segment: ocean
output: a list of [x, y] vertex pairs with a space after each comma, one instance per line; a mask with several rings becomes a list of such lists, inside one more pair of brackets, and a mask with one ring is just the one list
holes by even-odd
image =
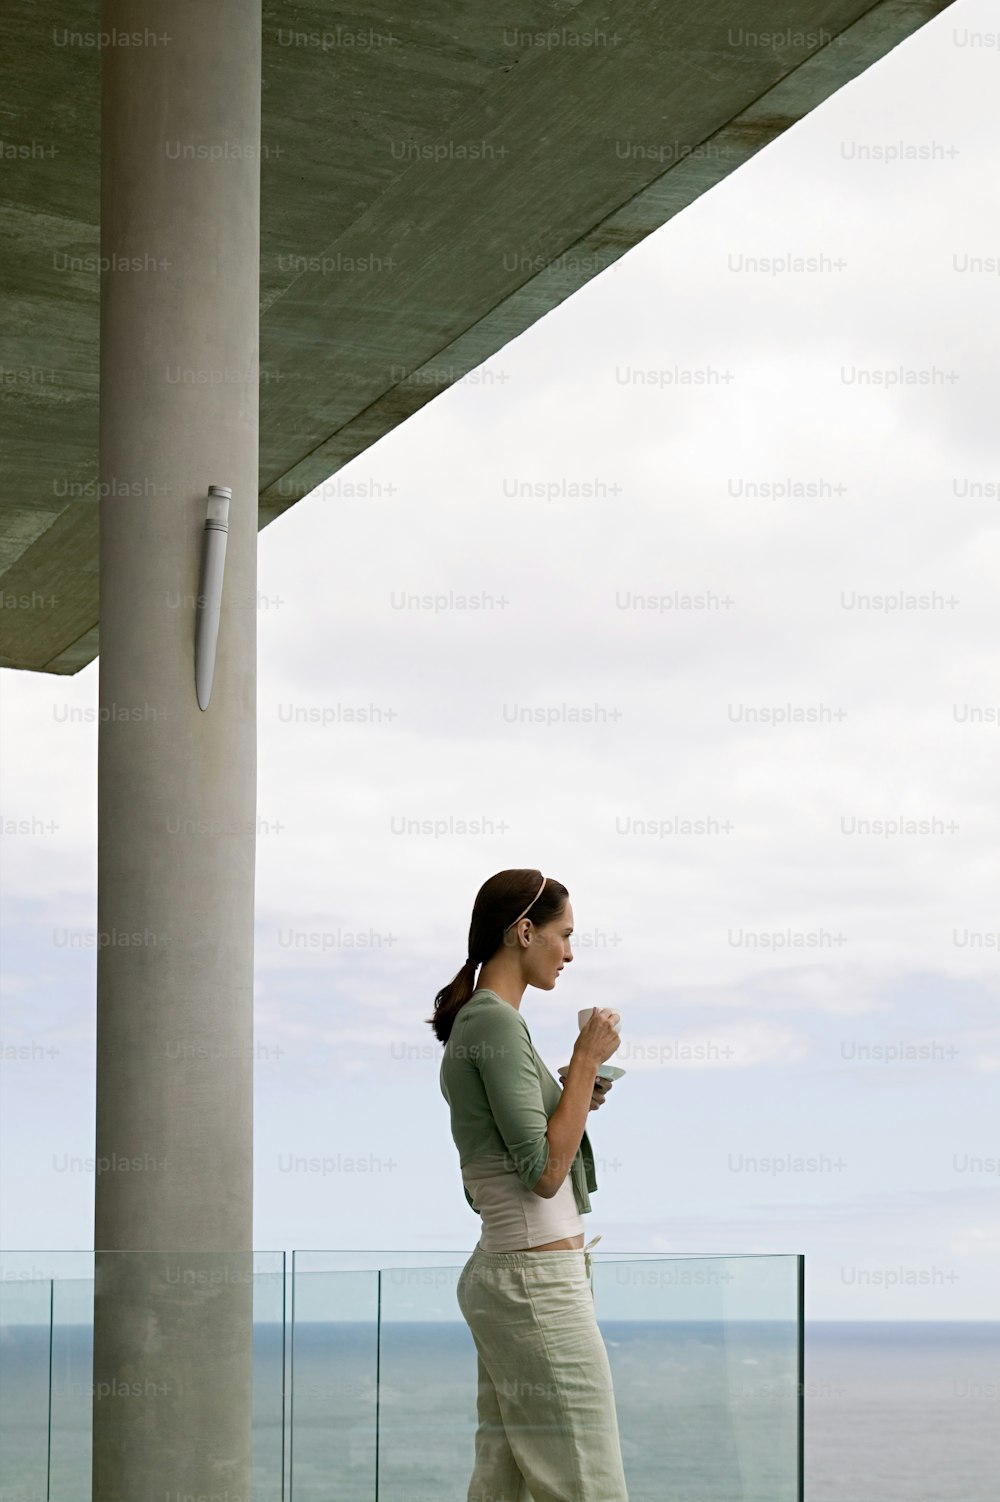
[[[258, 1323], [254, 1333], [254, 1497], [260, 1502], [375, 1502], [388, 1502], [463, 1502], [472, 1463], [475, 1416], [475, 1351], [464, 1322], [383, 1322], [377, 1389], [374, 1327], [366, 1322], [296, 1324], [294, 1392], [289, 1338], [283, 1358], [281, 1326]], [[807, 1322], [805, 1341], [805, 1502], [997, 1502], [1000, 1497], [1000, 1323]], [[630, 1502], [796, 1502], [795, 1326], [777, 1322], [600, 1320], [614, 1381]], [[48, 1458], [48, 1331], [44, 1327], [6, 1325], [0, 1333], [0, 1502], [89, 1502], [90, 1332], [86, 1326], [58, 1326], [54, 1340], [51, 1473]], [[281, 1423], [283, 1382], [287, 1423]]]
[[807, 1502], [997, 1502], [1000, 1497], [1000, 1322], [807, 1321], [805, 1328], [805, 1469]]

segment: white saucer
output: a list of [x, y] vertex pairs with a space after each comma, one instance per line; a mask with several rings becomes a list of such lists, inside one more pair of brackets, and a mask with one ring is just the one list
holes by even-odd
[[[605, 1063], [598, 1066], [596, 1073], [599, 1076], [613, 1082], [623, 1076], [626, 1072], [623, 1068]], [[563, 1070], [568, 1070], [569, 1066], [559, 1066]]]

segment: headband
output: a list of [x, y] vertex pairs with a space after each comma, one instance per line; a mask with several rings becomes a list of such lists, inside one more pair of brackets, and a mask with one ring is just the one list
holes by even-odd
[[521, 914], [510, 924], [505, 927], [504, 932], [523, 918], [538, 899], [545, 885], [547, 879], [543, 874], [542, 882], [535, 896]]

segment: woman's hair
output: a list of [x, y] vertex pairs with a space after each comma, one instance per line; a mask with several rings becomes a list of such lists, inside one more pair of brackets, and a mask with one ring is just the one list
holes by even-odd
[[569, 895], [567, 888], [553, 878], [547, 878], [540, 892], [541, 870], [511, 869], [498, 872], [485, 882], [476, 896], [469, 931], [468, 950], [469, 960], [435, 997], [433, 1017], [425, 1020], [431, 1025], [439, 1042], [448, 1041], [456, 1015], [474, 993], [474, 978], [478, 966], [492, 957], [503, 943], [506, 930], [519, 916], [529, 917], [534, 925], [541, 927], [557, 918]]

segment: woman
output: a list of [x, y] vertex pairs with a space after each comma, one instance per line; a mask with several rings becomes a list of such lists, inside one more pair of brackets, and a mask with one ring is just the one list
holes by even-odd
[[577, 1038], [563, 1092], [535, 1050], [520, 1006], [526, 986], [551, 991], [564, 964], [571, 961], [572, 912], [566, 887], [536, 870], [499, 871], [482, 886], [474, 903], [466, 964], [436, 998], [431, 1026], [445, 1047], [440, 1073], [468, 1202], [482, 1217], [482, 1236], [458, 1279], [458, 1302], [478, 1350], [476, 1461], [466, 1502], [628, 1502], [609, 1362], [595, 1316], [582, 1214], [591, 1209], [588, 1191], [596, 1189], [593, 1154], [584, 1128], [588, 1111], [599, 1107], [610, 1084], [596, 1081], [596, 1069], [619, 1047], [615, 1012], [596, 1008]]

